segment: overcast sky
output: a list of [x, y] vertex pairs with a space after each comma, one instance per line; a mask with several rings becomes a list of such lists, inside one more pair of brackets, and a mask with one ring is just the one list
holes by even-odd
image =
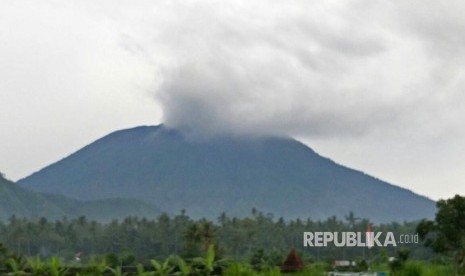
[[234, 0], [230, 1], [146, 0], [134, 1], [108, 0], [50, 1], [2, 0], [0, 10], [0, 169], [8, 178], [16, 180], [62, 158], [98, 138], [114, 130], [142, 125], [166, 124], [193, 131], [197, 134], [290, 135], [304, 142], [321, 154], [338, 162], [434, 199], [465, 193], [465, 1], [384, 1], [370, 0], [352, 1]]

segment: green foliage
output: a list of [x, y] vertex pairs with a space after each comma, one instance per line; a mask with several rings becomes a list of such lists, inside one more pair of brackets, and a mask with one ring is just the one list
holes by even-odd
[[154, 274], [151, 272], [146, 272], [143, 265], [141, 264], [137, 264], [136, 269], [136, 275], [139, 276], [150, 276]]
[[178, 269], [177, 275], [182, 276], [187, 276], [191, 274], [192, 272], [192, 267], [188, 264], [181, 258], [177, 256], [175, 257], [173, 257], [173, 262], [177, 265], [177, 269]]
[[234, 262], [235, 263], [232, 263], [225, 269], [224, 274], [226, 276], [249, 276], [256, 275], [256, 272], [252, 268], [251, 266], [247, 264], [243, 264]]
[[423, 276], [427, 276], [450, 275], [455, 275], [454, 267], [451, 265], [432, 264], [428, 264], [422, 263], [424, 269], [423, 273], [424, 272]]
[[6, 275], [22, 276], [20, 275], [29, 275], [25, 272], [26, 268], [26, 262], [20, 258], [9, 258], [6, 263], [7, 267], [10, 272]]
[[403, 276], [423, 276], [424, 274], [424, 268], [421, 263], [415, 262], [407, 262], [405, 265], [401, 274]]
[[67, 274], [68, 269], [62, 266], [60, 259], [56, 257], [54, 257], [49, 260], [48, 268], [50, 276], [63, 276]]
[[11, 252], [1, 243], [0, 244], [0, 271], [2, 270], [6, 271], [11, 275], [22, 275], [21, 272], [26, 266], [26, 262], [21, 256], [17, 256], [17, 255]]
[[[365, 231], [368, 220], [358, 219], [351, 222], [345, 222], [334, 217], [322, 221], [274, 219], [272, 215], [256, 211], [249, 217], [243, 218], [229, 217], [225, 214], [219, 218], [219, 222], [215, 223], [204, 219], [195, 221], [183, 213], [174, 216], [162, 215], [155, 219], [129, 217], [121, 221], [116, 220], [106, 223], [102, 223], [90, 220], [84, 217], [51, 221], [44, 219], [35, 220], [12, 217], [7, 224], [0, 224], [0, 241], [19, 254], [29, 256], [41, 255], [46, 258], [58, 255], [66, 260], [72, 259], [78, 252], [82, 253], [83, 260], [94, 255], [106, 255], [106, 262], [110, 267], [134, 265], [137, 260], [164, 259], [173, 254], [181, 256], [186, 259], [205, 255], [210, 245], [214, 245], [216, 259], [230, 258], [241, 261], [251, 261], [254, 257], [253, 266], [258, 270], [267, 265], [278, 266], [283, 261], [286, 253], [293, 247], [301, 247], [302, 233], [306, 231]], [[337, 258], [341, 250], [332, 246], [324, 248], [307, 247], [302, 249], [301, 256], [306, 261], [314, 261], [331, 260]], [[407, 222], [403, 224], [393, 223], [376, 226], [376, 231], [386, 232], [392, 231], [396, 237], [401, 233], [415, 233], [416, 223]], [[413, 258], [427, 258], [432, 256], [432, 250], [424, 247], [420, 244], [411, 244], [407, 246], [411, 250]], [[372, 255], [384, 258], [395, 255], [395, 248], [371, 248]], [[354, 260], [363, 254], [363, 248], [343, 248], [345, 258]], [[266, 253], [263, 257], [257, 252], [260, 248]], [[384, 257], [380, 255], [382, 250]]]
[[457, 269], [463, 269], [465, 262], [465, 197], [457, 195], [455, 197], [445, 200], [438, 200], [437, 205], [438, 211], [434, 221], [423, 220], [418, 224], [417, 229], [421, 239], [424, 241], [425, 245], [430, 247], [437, 252], [448, 254], [457, 267]]
[[248, 264], [234, 262], [229, 265], [224, 271], [223, 275], [228, 276], [258, 276], [256, 275], [263, 276], [276, 276], [281, 275], [279, 268], [273, 268], [263, 269], [262, 271], [258, 272], [255, 270]]
[[390, 264], [390, 268], [393, 275], [396, 275], [402, 271], [403, 271], [405, 264], [407, 261], [410, 255], [410, 251], [408, 249], [404, 248], [400, 248], [397, 252], [397, 256], [396, 257]]
[[108, 268], [108, 271], [114, 276], [125, 276], [129, 274], [125, 272], [124, 273], [121, 266], [118, 266], [114, 268]]
[[47, 273], [48, 267], [46, 263], [41, 260], [40, 256], [36, 256], [36, 258], [32, 258], [28, 260], [29, 267], [31, 268], [32, 275], [37, 276], [44, 275]]
[[283, 261], [284, 257], [283, 255], [276, 252], [277, 251], [272, 251], [266, 254], [264, 249], [258, 249], [252, 256], [250, 260], [250, 263], [252, 267], [255, 271], [264, 271], [275, 268], [277, 266], [281, 265]]
[[54, 276], [62, 276], [67, 275], [67, 273], [69, 269], [62, 265], [61, 261], [59, 258], [55, 257], [52, 258], [47, 261], [42, 261], [39, 255], [36, 258], [28, 260], [28, 265], [31, 271], [30, 275], [39, 276], [43, 275]]
[[292, 274], [292, 275], [297, 276], [325, 276], [327, 275], [327, 271], [330, 269], [327, 264], [323, 263], [319, 263], [317, 264], [309, 265], [305, 267], [303, 271], [297, 272]]
[[208, 250], [211, 245], [216, 243], [217, 233], [217, 227], [213, 223], [206, 220], [200, 220], [200, 221], [192, 223], [186, 230], [184, 234], [185, 241], [185, 247], [183, 255], [187, 257], [197, 256]]
[[122, 265], [120, 259], [117, 254], [113, 253], [112, 253], [105, 255], [105, 259], [108, 264], [109, 267], [113, 267], [114, 268]]
[[368, 265], [367, 261], [363, 259], [359, 259], [361, 260], [357, 260], [356, 263], [355, 270], [358, 271], [367, 271], [369, 266]]
[[214, 245], [210, 244], [207, 250], [206, 254], [204, 258], [198, 257], [193, 259], [192, 262], [195, 273], [200, 273], [204, 275], [211, 275], [213, 271], [214, 271], [216, 266], [220, 267], [215, 261], [215, 254]]
[[153, 260], [150, 261], [152, 265], [155, 270], [155, 274], [153, 275], [162, 276], [167, 276], [175, 269], [171, 266], [170, 262], [170, 258], [168, 258], [162, 263], [157, 262], [159, 261]]
[[397, 270], [397, 271], [390, 274], [392, 276], [447, 276], [456, 275], [453, 265], [441, 264], [435, 264], [430, 262], [410, 261], [406, 261], [401, 269]]
[[106, 262], [107, 262], [109, 267], [115, 268], [119, 266], [125, 266], [134, 265], [136, 260], [134, 254], [128, 249], [124, 248], [119, 254], [113, 253], [107, 254], [105, 258]]
[[[10, 253], [5, 247], [0, 245], [0, 258], [3, 268], [0, 275], [13, 276], [32, 276], [36, 275], [45, 276], [61, 276], [68, 275], [103, 276], [113, 275], [118, 276], [127, 276], [131, 275], [140, 276], [166, 276], [170, 275], [199, 276], [217, 275], [234, 276], [276, 276], [281, 275], [278, 267], [261, 268], [261, 271], [256, 271], [249, 263], [231, 262], [216, 259], [215, 249], [214, 245], [210, 245], [204, 257], [198, 257], [187, 261], [177, 256], [171, 256], [160, 262], [153, 260], [151, 261], [152, 269], [146, 268], [141, 264], [131, 267], [115, 266], [117, 267], [107, 267], [105, 259], [90, 258], [90, 260], [79, 268], [73, 266], [73, 273], [70, 272], [71, 267], [63, 265], [60, 259], [55, 257], [44, 261], [38, 256], [30, 259], [26, 262], [21, 260], [22, 258]], [[406, 249], [402, 249], [398, 251], [397, 258], [402, 264], [394, 271], [389, 275], [394, 276], [444, 276], [455, 275], [454, 266], [440, 262], [436, 263], [430, 262], [408, 261], [409, 253]], [[291, 274], [295, 276], [324, 276], [330, 270], [330, 266], [326, 263], [317, 263], [315, 264], [307, 265], [304, 270]], [[266, 252], [257, 251], [259, 256], [267, 256]], [[372, 266], [372, 271], [383, 271], [378, 267]]]
[[101, 260], [100, 260], [94, 256], [83, 269], [83, 274], [85, 275], [98, 276], [103, 275], [104, 272], [108, 269], [107, 265], [106, 258], [101, 258]]

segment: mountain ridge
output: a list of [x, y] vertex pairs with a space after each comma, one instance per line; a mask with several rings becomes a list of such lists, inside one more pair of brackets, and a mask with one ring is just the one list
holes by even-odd
[[15, 183], [6, 179], [0, 175], [0, 221], [5, 221], [13, 216], [31, 218], [35, 219], [43, 217], [50, 219], [61, 219], [64, 217], [73, 218], [81, 216], [100, 221], [108, 221], [112, 219], [120, 219], [129, 216], [145, 216], [154, 218], [161, 213], [156, 207], [136, 200], [118, 198], [96, 201], [81, 201], [63, 196], [38, 193], [24, 189]]
[[5, 220], [14, 215], [20, 217], [42, 217], [49, 216], [55, 218], [62, 217], [66, 215], [61, 209], [52, 202], [49, 201], [44, 197], [42, 195], [30, 192], [23, 189], [16, 184], [6, 179], [0, 175], [0, 221]]

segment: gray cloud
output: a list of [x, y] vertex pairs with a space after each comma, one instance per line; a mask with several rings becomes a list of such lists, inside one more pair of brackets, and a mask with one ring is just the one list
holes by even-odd
[[193, 7], [177, 2], [182, 7], [175, 18], [168, 19], [163, 25], [168, 25], [169, 29], [160, 31], [154, 38], [155, 43], [147, 46], [155, 48], [152, 55], [173, 57], [167, 63], [159, 62], [162, 82], [155, 92], [163, 107], [165, 122], [176, 127], [185, 127], [211, 133], [233, 132], [258, 134], [262, 133], [326, 135], [337, 134], [350, 135], [362, 133], [385, 121], [391, 121], [399, 105], [379, 82], [383, 76], [378, 74], [378, 79], [368, 80], [365, 71], [376, 65], [383, 67], [383, 56], [388, 54], [389, 41], [377, 31], [376, 24], [371, 25], [357, 18], [340, 16], [346, 10], [323, 3], [289, 5], [278, 1], [267, 4], [260, 2], [244, 7], [244, 3], [222, 5], [216, 9], [204, 4]]
[[[462, 126], [465, 116], [463, 109], [465, 102], [464, 57], [465, 5], [460, 1], [393, 1], [368, 0], [346, 1], [259, 0], [255, 1], [173, 0], [152, 0], [52, 1], [35, 4], [12, 0], [0, 10], [0, 35], [5, 38], [0, 47], [1, 93], [0, 126], [7, 130], [0, 138], [0, 143], [16, 145], [0, 151], [0, 169], [21, 176], [52, 162], [90, 141], [115, 129], [141, 124], [164, 122], [172, 126], [193, 130], [200, 134], [271, 134], [295, 136], [327, 155], [341, 162], [418, 191], [426, 187], [430, 194], [445, 194], [446, 186], [455, 191], [464, 175], [465, 131]], [[146, 91], [157, 102], [154, 106], [141, 95]], [[62, 145], [58, 147], [51, 136], [59, 132]], [[38, 135], [34, 141], [22, 138]], [[158, 119], [160, 105], [163, 119]], [[437, 182], [447, 182], [439, 188]]]
[[438, 10], [434, 5], [423, 7], [414, 1], [396, 4], [359, 2], [342, 4], [297, 2], [290, 4], [279, 1], [259, 1], [249, 5], [241, 1], [212, 7], [207, 4], [192, 5], [176, 2], [176, 17], [166, 19], [167, 30], [159, 30], [153, 38], [156, 43], [148, 45], [154, 55], [171, 57], [167, 63], [159, 62], [161, 85], [155, 89], [156, 98], [162, 103], [165, 123], [175, 126], [194, 129], [203, 133], [263, 133], [317, 136], [346, 135], [362, 135], [380, 127], [416, 127], [426, 121], [439, 127], [442, 123], [440, 113], [453, 102], [464, 100], [457, 93], [459, 88], [449, 89], [451, 74], [461, 67], [454, 60], [461, 59], [461, 53], [456, 53], [453, 60], [444, 57], [439, 61], [431, 60], [431, 52], [440, 53], [439, 49], [460, 49], [461, 45], [457, 30], [461, 29], [463, 20], [456, 18], [451, 22], [441, 23], [450, 10], [441, 5], [443, 16], [431, 17], [426, 16]]
[[433, 193], [435, 198], [455, 190], [461, 178], [460, 168], [465, 164], [460, 156], [465, 153], [463, 142], [459, 142], [465, 135], [462, 124], [465, 118], [464, 76], [462, 66], [464, 57], [462, 35], [465, 22], [462, 18], [464, 4], [459, 1], [441, 4], [435, 2], [421, 3], [417, 1], [388, 2], [381, 1], [313, 2], [295, 1], [290, 4], [279, 1], [258, 2], [251, 4], [236, 2], [213, 7], [208, 5], [184, 6], [180, 14], [164, 22], [171, 27], [166, 32], [158, 30], [151, 43], [146, 44], [155, 57], [164, 57], [158, 61], [160, 84], [154, 90], [155, 97], [162, 105], [166, 124], [193, 130], [202, 134], [266, 134], [289, 135], [302, 139], [323, 153], [396, 183], [403, 184], [420, 193]]

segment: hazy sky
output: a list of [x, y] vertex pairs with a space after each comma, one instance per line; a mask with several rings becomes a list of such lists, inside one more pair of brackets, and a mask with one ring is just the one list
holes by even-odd
[[318, 152], [338, 162], [434, 199], [465, 193], [465, 10], [465, 1], [404, 0], [394, 1], [362, 0], [358, 1], [226, 0], [211, 1], [165, 0], [48, 1], [2, 0], [0, 9], [0, 171], [11, 179], [16, 180], [64, 157], [105, 134], [118, 129], [164, 122], [171, 126], [194, 130], [197, 135], [239, 134], [265, 134], [290, 135], [306, 143]]

